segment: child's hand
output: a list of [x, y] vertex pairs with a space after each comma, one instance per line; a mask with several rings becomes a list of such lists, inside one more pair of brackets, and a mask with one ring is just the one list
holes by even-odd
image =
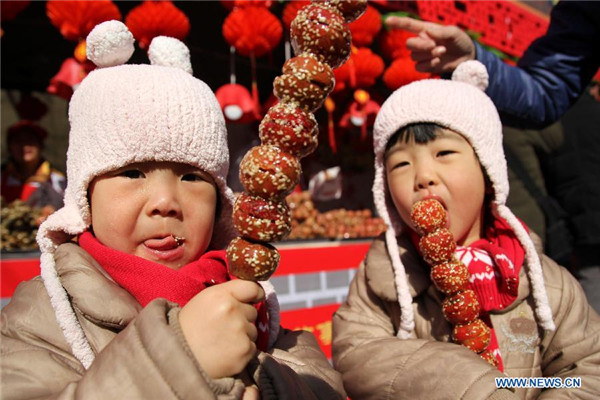
[[241, 372], [256, 352], [255, 341], [257, 337], [257, 330], [254, 323], [257, 317], [257, 311], [253, 304], [264, 300], [265, 295], [263, 289], [255, 282], [239, 280], [235, 280], [207, 288], [201, 292], [182, 308], [179, 315], [180, 326], [188, 343], [198, 362], [209, 376], [214, 379], [223, 377], [232, 376]]

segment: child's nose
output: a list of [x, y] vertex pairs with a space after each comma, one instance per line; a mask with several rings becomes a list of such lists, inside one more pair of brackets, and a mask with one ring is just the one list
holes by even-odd
[[421, 190], [426, 189], [432, 186], [435, 186], [437, 182], [435, 175], [431, 169], [425, 168], [420, 168], [417, 172], [415, 179], [415, 185], [417, 190]]
[[176, 192], [174, 188], [170, 187], [170, 185], [164, 185], [161, 187], [155, 187], [150, 189], [150, 198], [147, 207], [148, 213], [153, 216], [173, 217], [177, 217], [181, 215], [181, 206]]

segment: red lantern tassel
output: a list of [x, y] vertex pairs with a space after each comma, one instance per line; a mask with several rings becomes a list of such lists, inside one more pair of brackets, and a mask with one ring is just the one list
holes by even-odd
[[328, 134], [329, 144], [331, 148], [333, 153], [336, 154], [337, 150], [335, 136], [334, 125], [333, 112], [335, 108], [335, 103], [329, 96], [325, 101], [325, 107], [328, 114]]
[[261, 119], [261, 116], [259, 112], [260, 106], [260, 102], [257, 82], [256, 73], [256, 65], [255, 54], [252, 52], [250, 55], [251, 66], [252, 86], [252, 95], [254, 103], [254, 114], [257, 119]]

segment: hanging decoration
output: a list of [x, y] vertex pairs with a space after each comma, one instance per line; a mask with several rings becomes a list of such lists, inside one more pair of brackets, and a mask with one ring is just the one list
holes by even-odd
[[97, 24], [113, 19], [120, 20], [122, 15], [116, 5], [111, 0], [87, 1], [73, 1], [51, 0], [46, 3], [46, 13], [51, 22], [60, 32], [65, 39], [72, 41], [79, 41], [84, 39]]
[[215, 93], [216, 97], [228, 122], [241, 123], [246, 123], [258, 120], [262, 117], [256, 106], [256, 103], [247, 88], [241, 85], [235, 83], [231, 83], [221, 86]]
[[296, 16], [299, 10], [312, 2], [308, 0], [298, 0], [296, 1], [289, 1], [284, 8], [282, 12], [282, 20], [286, 31], [289, 31], [292, 22]]
[[284, 43], [285, 59], [286, 61], [291, 58], [291, 45], [289, 39], [289, 33], [292, 22], [300, 9], [310, 4], [312, 2], [309, 0], [298, 0], [294, 1], [288, 1], [282, 12], [282, 21], [285, 28], [285, 38]]
[[47, 92], [68, 100], [70, 99], [75, 89], [85, 76], [96, 67], [87, 58], [85, 52], [85, 38], [97, 24], [113, 19], [120, 20], [122, 15], [116, 5], [111, 0], [89, 1], [65, 1], [51, 0], [46, 3], [46, 13], [51, 22], [66, 40], [79, 42], [74, 51], [74, 57], [67, 58], [62, 64], [57, 74], [51, 78]]
[[142, 4], [132, 9], [125, 18], [125, 23], [142, 49], [146, 50], [153, 38], [162, 35], [176, 38], [183, 41], [190, 32], [190, 23], [188, 17], [170, 1], [144, 1]]
[[373, 125], [376, 116], [380, 109], [380, 105], [372, 99], [369, 93], [365, 90], [359, 89], [354, 92], [354, 100], [350, 105], [345, 113], [340, 120], [339, 126], [346, 129], [352, 127], [350, 126], [360, 127], [361, 131], [361, 140], [365, 141], [367, 137], [367, 128]]
[[391, 90], [395, 90], [402, 86], [417, 80], [431, 78], [432, 74], [420, 72], [416, 70], [416, 64], [410, 56], [411, 52], [406, 48], [406, 40], [417, 35], [410, 32], [397, 29], [385, 31], [380, 37], [379, 44], [382, 53], [386, 59], [391, 60], [391, 64], [387, 68], [383, 74], [382, 80], [387, 87]]
[[402, 57], [393, 61], [383, 74], [383, 81], [388, 88], [394, 90], [402, 86], [418, 80], [431, 78], [431, 74], [417, 71], [415, 66], [415, 62], [409, 57]]
[[[267, 9], [271, 2], [241, 2], [235, 6], [223, 23], [222, 34], [230, 46], [231, 58], [230, 84], [223, 87], [222, 95], [227, 94], [229, 103], [225, 102], [221, 103], [226, 118], [231, 122], [240, 122], [245, 123], [261, 119], [260, 104], [256, 74], [256, 58], [271, 52], [279, 43], [283, 33], [283, 29], [279, 20]], [[235, 66], [234, 58], [236, 53], [250, 58], [251, 66], [251, 95], [252, 105], [247, 100], [248, 89], [236, 83]], [[240, 94], [238, 98], [229, 94], [234, 93]]]
[[416, 34], [400, 29], [392, 29], [390, 30], [386, 30], [380, 35], [379, 45], [382, 54], [386, 59], [391, 60], [403, 57], [410, 57], [410, 51], [406, 46], [406, 40], [417, 35]]
[[70, 99], [74, 91], [80, 83], [94, 68], [89, 61], [81, 62], [74, 58], [69, 56], [62, 64], [57, 74], [52, 77], [46, 91], [51, 94], [56, 95], [66, 100]]
[[348, 25], [352, 35], [353, 46], [359, 47], [370, 46], [374, 39], [381, 29], [382, 25], [381, 15], [374, 7], [369, 5], [363, 15], [355, 21]]
[[267, 8], [259, 6], [246, 6], [234, 9], [227, 17], [224, 22], [222, 31], [225, 39], [240, 55], [248, 57], [252, 55], [255, 57], [260, 57], [272, 51], [280, 41], [282, 36], [283, 30], [280, 22]]
[[372, 51], [370, 48], [365, 47], [363, 48], [353, 48], [349, 61], [341, 67], [334, 71], [336, 82], [334, 93], [350, 88], [367, 88], [373, 86], [379, 76], [383, 73], [385, 66], [383, 59]]
[[267, 8], [271, 7], [273, 2], [270, 0], [220, 0], [221, 5], [230, 11], [236, 8], [244, 7], [249, 6], [258, 6]]

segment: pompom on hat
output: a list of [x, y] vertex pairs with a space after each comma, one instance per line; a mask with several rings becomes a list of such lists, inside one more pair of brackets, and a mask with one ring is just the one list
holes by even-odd
[[[164, 161], [190, 164], [210, 174], [217, 186], [221, 205], [210, 248], [223, 248], [235, 235], [231, 221], [233, 194], [226, 182], [229, 165], [229, 158], [225, 120], [215, 95], [205, 83], [193, 77], [189, 53], [186, 45], [174, 38], [156, 37], [149, 46], [150, 65], [123, 65], [133, 54], [134, 38], [125, 25], [118, 21], [108, 21], [96, 26], [87, 37], [87, 55], [98, 67], [83, 80], [73, 95], [69, 105], [69, 121], [71, 126], [67, 156], [67, 184], [63, 207], [49, 217], [39, 228], [37, 239], [41, 252], [41, 274], [59, 323], [76, 356], [87, 369], [95, 357], [72, 309], [55, 269], [54, 253], [59, 245], [86, 231], [92, 223], [87, 195], [88, 185], [95, 177], [132, 163], [148, 161]], [[264, 288], [268, 295], [272, 290], [272, 286]]]
[[485, 66], [476, 60], [461, 63], [454, 72], [451, 80], [430, 79], [417, 81], [396, 90], [383, 104], [376, 118], [373, 135], [375, 158], [375, 174], [373, 188], [374, 202], [378, 213], [388, 226], [385, 236], [387, 248], [394, 270], [395, 281], [401, 312], [400, 327], [396, 336], [403, 338], [409, 338], [414, 328], [414, 313], [406, 273], [400, 258], [396, 237], [401, 233], [405, 225], [396, 210], [387, 190], [384, 161], [385, 149], [390, 138], [400, 129], [413, 123], [434, 123], [459, 133], [469, 141], [493, 186], [492, 212], [508, 222], [525, 251], [527, 269], [535, 302], [535, 309], [539, 324], [545, 329], [551, 331], [555, 328], [544, 285], [541, 263], [530, 236], [506, 204], [509, 188], [507, 166], [502, 145], [502, 125], [494, 104], [484, 92], [488, 84], [488, 75]]

